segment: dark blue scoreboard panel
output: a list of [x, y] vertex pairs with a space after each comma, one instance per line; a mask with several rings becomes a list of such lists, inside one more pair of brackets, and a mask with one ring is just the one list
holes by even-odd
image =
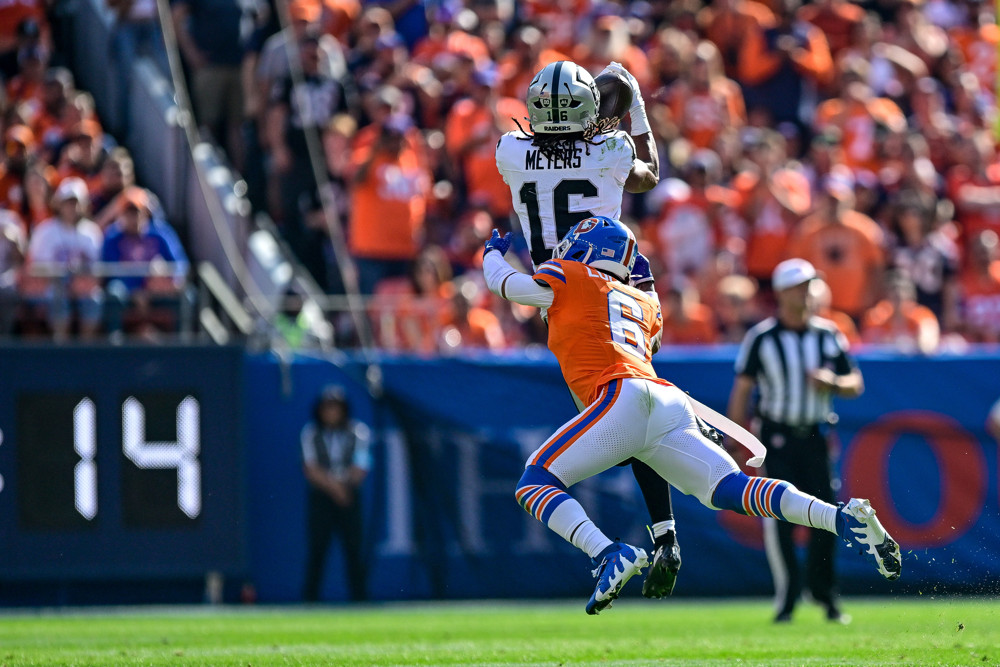
[[79, 347], [17, 346], [0, 350], [0, 579], [34, 580], [196, 577], [213, 570], [236, 575], [246, 570], [242, 413], [242, 349], [212, 347]]

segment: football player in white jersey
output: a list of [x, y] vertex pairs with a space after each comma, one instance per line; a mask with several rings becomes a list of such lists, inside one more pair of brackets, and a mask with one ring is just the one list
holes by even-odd
[[[596, 215], [620, 220], [623, 191], [638, 193], [652, 189], [659, 181], [658, 155], [637, 81], [624, 67], [614, 61], [604, 70], [621, 76], [631, 86], [632, 100], [629, 112], [632, 134], [605, 125], [617, 126], [617, 119], [599, 120], [600, 94], [593, 76], [587, 70], [570, 61], [557, 61], [541, 69], [529, 85], [526, 98], [529, 128], [503, 134], [496, 147], [497, 167], [511, 191], [514, 206], [535, 267], [552, 258], [552, 250], [576, 223]], [[645, 463], [630, 460], [650, 515], [655, 546], [654, 557], [642, 589], [645, 596], [658, 598], [671, 594], [681, 562], [670, 496], [670, 486]], [[579, 397], [572, 396], [579, 411], [584, 406]], [[651, 282], [640, 287], [651, 290]]]

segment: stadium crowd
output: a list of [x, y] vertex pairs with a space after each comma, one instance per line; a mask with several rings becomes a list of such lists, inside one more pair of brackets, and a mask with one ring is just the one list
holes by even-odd
[[176, 332], [186, 291], [188, 260], [176, 233], [167, 222], [154, 195], [136, 184], [133, 157], [101, 126], [91, 94], [77, 88], [72, 71], [52, 61], [54, 40], [44, 5], [27, 0], [0, 5], [0, 134], [4, 139], [0, 176], [0, 335], [47, 336], [61, 342], [75, 335], [87, 341], [106, 334], [116, 341], [131, 333], [155, 339], [160, 332]]
[[[492, 227], [511, 229], [512, 199], [495, 166], [494, 149], [501, 134], [525, 124], [524, 93], [533, 74], [553, 60], [572, 59], [596, 74], [611, 60], [621, 62], [639, 81], [661, 157], [661, 183], [649, 193], [625, 196], [622, 213], [652, 263], [663, 305], [665, 345], [734, 342], [775, 307], [768, 279], [777, 263], [790, 256], [805, 257], [826, 277], [814, 296], [855, 344], [890, 344], [907, 351], [959, 350], [968, 343], [1000, 343], [1000, 161], [997, 154], [996, 63], [1000, 34], [993, 4], [976, 0], [820, 0], [800, 6], [798, 0], [690, 0], [619, 2], [588, 0], [404, 0], [366, 4], [356, 0], [293, 0], [276, 4], [230, 0], [172, 0], [173, 21], [197, 116], [246, 178], [253, 206], [269, 213], [300, 260], [329, 294], [343, 294], [345, 272], [356, 274], [381, 346], [430, 354], [467, 346], [500, 349], [545, 343], [545, 327], [532, 309], [499, 301], [484, 288], [478, 265]], [[19, 218], [22, 234], [48, 215], [49, 191], [70, 174], [87, 182], [97, 222], [115, 219], [95, 207], [115, 197], [100, 190], [107, 159], [94, 161], [96, 123], [86, 95], [73, 91], [65, 70], [44, 66], [44, 34], [33, 51], [19, 30], [14, 60], [5, 50], [5, 184], [30, 153], [23, 198], [16, 202], [0, 187], [0, 205]], [[342, 265], [329, 238], [339, 220], [346, 229], [351, 268]], [[521, 263], [531, 266], [521, 240]]]

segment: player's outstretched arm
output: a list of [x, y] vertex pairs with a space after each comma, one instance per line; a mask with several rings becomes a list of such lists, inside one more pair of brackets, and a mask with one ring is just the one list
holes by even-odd
[[620, 63], [613, 61], [603, 70], [619, 74], [628, 81], [632, 89], [632, 101], [629, 111], [631, 126], [630, 132], [636, 147], [636, 160], [625, 184], [625, 190], [631, 193], [645, 192], [656, 186], [659, 180], [659, 171], [658, 152], [647, 117], [644, 103], [638, 83], [632, 74]]
[[484, 246], [483, 270], [487, 285], [491, 292], [505, 299], [525, 305], [546, 308], [553, 304], [553, 294], [552, 289], [535, 281], [532, 277], [513, 268], [504, 257], [511, 244], [510, 232], [501, 237], [498, 231], [494, 229], [491, 237]]

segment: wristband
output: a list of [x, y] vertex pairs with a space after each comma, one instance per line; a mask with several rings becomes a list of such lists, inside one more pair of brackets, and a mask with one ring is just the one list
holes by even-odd
[[651, 127], [648, 120], [644, 105], [641, 104], [630, 109], [631, 129], [631, 136], [637, 136], [651, 132]]

